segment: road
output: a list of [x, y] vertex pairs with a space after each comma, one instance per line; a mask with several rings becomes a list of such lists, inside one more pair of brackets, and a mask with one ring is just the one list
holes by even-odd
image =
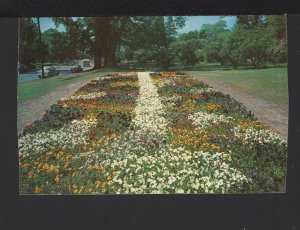
[[[26, 73], [23, 73], [18, 75], [18, 83], [22, 83], [34, 80], [38, 80], [39, 79], [36, 74], [36, 71], [38, 70], [32, 70]], [[70, 72], [71, 66], [65, 66], [67, 65], [61, 66], [56, 66], [54, 65], [55, 68], [59, 70], [59, 76], [62, 76], [71, 74], [71, 70]], [[93, 66], [89, 66], [91, 67], [83, 67], [83, 71], [85, 71], [89, 70], [93, 68]]]

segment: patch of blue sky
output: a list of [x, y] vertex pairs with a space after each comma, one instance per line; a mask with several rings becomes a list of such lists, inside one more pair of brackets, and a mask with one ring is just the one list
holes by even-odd
[[189, 16], [186, 22], [186, 26], [178, 30], [178, 32], [179, 34], [184, 33], [188, 33], [186, 32], [197, 30], [199, 31], [204, 24], [214, 24], [220, 20], [224, 20], [226, 23], [228, 29], [232, 29], [236, 21], [236, 17], [234, 16]]
[[[207, 24], [213, 24], [217, 22], [222, 19], [222, 20], [226, 21], [227, 27], [230, 29], [232, 29], [236, 21], [236, 17], [234, 16], [188, 16], [187, 19], [185, 27], [182, 28], [178, 30], [179, 35], [180, 33], [186, 33], [190, 31], [199, 30], [201, 29], [202, 25]], [[43, 32], [48, 29], [51, 28], [56, 28], [59, 32], [65, 31], [65, 27], [61, 24], [57, 29], [54, 23], [51, 19], [52, 18], [44, 17], [40, 19], [41, 27], [41, 31]], [[75, 16], [74, 19], [76, 19]]]

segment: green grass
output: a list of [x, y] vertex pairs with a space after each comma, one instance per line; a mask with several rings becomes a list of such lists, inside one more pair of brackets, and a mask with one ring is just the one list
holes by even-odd
[[93, 79], [99, 76], [102, 76], [113, 70], [108, 69], [106, 70], [99, 70], [81, 73], [73, 74], [71, 74], [67, 76], [59, 76], [42, 79], [35, 80], [18, 84], [18, 102], [22, 102], [26, 100], [32, 99], [43, 95], [52, 91], [53, 91], [59, 87], [74, 83], [81, 80], [88, 79], [92, 80]]
[[[213, 64], [211, 65], [203, 65], [191, 70], [185, 70], [181, 68], [171, 68], [170, 71], [178, 71], [187, 73], [194, 76], [203, 76], [212, 78], [237, 88], [250, 94], [274, 103], [285, 105], [288, 105], [288, 88], [287, 67], [273, 67], [264, 69], [232, 70], [222, 70], [220, 65]], [[83, 73], [73, 74], [66, 76], [61, 76], [42, 79], [32, 81], [18, 84], [18, 101], [20, 102], [40, 96], [50, 92], [61, 86], [74, 83], [74, 82], [85, 79], [92, 79], [110, 72], [126, 72], [126, 70], [103, 69], [103, 70], [94, 71]], [[147, 70], [149, 71], [161, 71], [160, 67]], [[135, 70], [128, 70], [128, 72], [135, 72]]]
[[209, 77], [216, 80], [224, 82], [224, 83], [246, 92], [250, 94], [274, 103], [284, 104], [288, 105], [288, 84], [287, 67], [279, 67], [275, 68], [260, 69], [238, 70], [229, 70], [225, 71], [220, 70], [214, 71], [185, 71], [189, 74], [195, 76], [202, 76]]

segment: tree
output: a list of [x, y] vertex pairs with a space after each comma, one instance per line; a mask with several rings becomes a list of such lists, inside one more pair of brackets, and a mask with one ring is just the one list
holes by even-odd
[[178, 41], [171, 44], [171, 47], [175, 50], [178, 57], [181, 63], [185, 66], [193, 66], [197, 63], [199, 62], [200, 58], [201, 58], [199, 54], [200, 44], [200, 40], [198, 39], [190, 39], [186, 40], [178, 40]]
[[37, 52], [38, 40], [38, 27], [36, 23], [33, 19], [29, 17], [30, 18], [20, 18], [20, 24], [19, 45], [19, 59], [20, 63], [22, 63], [28, 66], [31, 66], [38, 58]]
[[[136, 17], [131, 17], [131, 23], [127, 32], [124, 37], [123, 44], [126, 48], [124, 49], [127, 54], [135, 53], [134, 58], [138, 58], [139, 61], [153, 60], [160, 64], [162, 68], [166, 69], [171, 65], [174, 60], [175, 56], [172, 47], [169, 45], [176, 40], [177, 36], [177, 30], [185, 25], [186, 18], [179, 16], [174, 17], [172, 16], [165, 17], [161, 16], [146, 16], [144, 17], [138, 16]], [[141, 53], [145, 54], [145, 57], [142, 57]]]
[[286, 19], [284, 15], [274, 16], [262, 16], [257, 15], [253, 16], [237, 16], [237, 22], [231, 35], [230, 44], [229, 46], [231, 51], [230, 56], [231, 62], [233, 59], [236, 65], [244, 65], [250, 62], [253, 67], [256, 68], [262, 67], [266, 62], [270, 61], [275, 63], [282, 62], [286, 62], [287, 57], [286, 34]]
[[56, 34], [55, 38], [59, 43], [63, 38], [63, 44], [57, 45], [57, 50], [59, 46], [63, 47], [65, 54], [63, 58], [64, 60], [71, 59], [80, 59], [89, 56], [90, 50], [93, 48], [92, 43], [92, 38], [93, 34], [91, 34], [85, 19], [83, 18], [78, 18], [75, 20], [69, 17], [53, 17], [52, 19], [57, 27], [61, 24], [65, 26], [66, 32], [60, 32], [60, 35]]
[[266, 17], [261, 15], [239, 15], [241, 16], [237, 16], [237, 26], [239, 26], [245, 29], [252, 29], [256, 27], [264, 25]]
[[227, 27], [226, 22], [223, 20], [219, 20], [217, 23], [213, 24], [204, 24], [201, 29], [199, 35], [205, 58], [206, 63], [207, 62], [219, 62], [222, 64], [226, 64], [227, 60], [228, 62], [227, 52], [225, 49], [228, 38], [230, 31]]
[[159, 64], [163, 69], [164, 70], [168, 70], [172, 64], [174, 60], [175, 56], [172, 48], [170, 47], [156, 47], [153, 51], [154, 57], [158, 65]]
[[269, 15], [271, 16], [266, 16], [266, 26], [265, 33], [267, 34], [269, 42], [269, 47], [268, 51], [269, 61], [273, 62], [274, 63], [282, 63], [287, 62], [287, 37], [286, 33], [287, 31], [286, 16], [284, 15]]
[[166, 41], [169, 45], [170, 43], [175, 41], [176, 39], [177, 34], [177, 30], [176, 25], [172, 16], [168, 16], [165, 25]]
[[[90, 35], [93, 42], [91, 46], [94, 50], [93, 55], [94, 53], [95, 61], [94, 69], [102, 68], [103, 65], [109, 67], [115, 67], [117, 63], [116, 55], [116, 51], [119, 45], [122, 41], [122, 37], [127, 31], [128, 25], [130, 22], [130, 18], [126, 16], [122, 17], [101, 17], [87, 18], [82, 21]], [[105, 61], [102, 64], [102, 58]]]
[[261, 26], [250, 28], [252, 29], [241, 27], [243, 26], [237, 26], [233, 31], [231, 35], [230, 43], [229, 47], [230, 51], [230, 61], [235, 63], [232, 64], [236, 67], [240, 65], [246, 65], [250, 62], [251, 65], [255, 68], [262, 67], [264, 63], [268, 60], [268, 53], [267, 51], [270, 43], [268, 37], [265, 32], [265, 28]]
[[41, 18], [37, 17], [38, 30], [39, 38], [38, 48], [39, 54], [39, 58], [41, 62], [42, 74], [41, 78], [44, 78], [45, 77], [44, 70], [44, 60], [46, 47], [45, 43], [43, 43], [41, 34], [40, 19]]

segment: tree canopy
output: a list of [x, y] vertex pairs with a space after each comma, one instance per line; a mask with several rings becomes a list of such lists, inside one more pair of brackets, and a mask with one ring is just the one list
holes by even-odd
[[80, 17], [75, 19], [68, 17], [51, 17], [57, 27], [62, 24], [66, 31], [60, 32], [55, 28], [51, 28], [43, 32], [40, 41], [37, 20], [33, 18], [20, 18], [20, 62], [28, 65], [40, 61], [41, 57], [48, 61], [55, 62], [63, 62], [76, 59], [93, 58], [95, 63], [94, 68], [98, 69], [104, 67], [116, 67], [119, 62], [151, 62], [156, 63], [166, 70], [175, 62], [185, 66], [192, 66], [202, 62], [218, 62], [224, 65], [230, 65], [235, 68], [244, 65], [250, 65], [256, 68], [262, 67], [266, 63], [281, 63], [287, 61], [286, 20], [285, 15], [270, 15], [266, 16], [258, 15], [244, 15], [236, 17], [236, 24], [230, 30], [222, 18], [214, 24], [205, 24], [197, 30], [182, 34], [178, 34], [178, 30], [184, 27], [187, 18], [182, 16], [138, 16], [98, 17]]

